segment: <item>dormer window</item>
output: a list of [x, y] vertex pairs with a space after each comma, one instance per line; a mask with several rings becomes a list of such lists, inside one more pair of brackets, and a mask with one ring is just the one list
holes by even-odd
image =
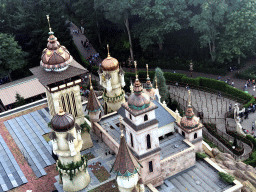
[[147, 121], [148, 119], [148, 115], [146, 113], [144, 116], [144, 121]]
[[194, 134], [194, 139], [198, 138], [197, 137], [197, 133]]
[[146, 137], [147, 143], [147, 149], [150, 149], [151, 147], [151, 139], [149, 133]]

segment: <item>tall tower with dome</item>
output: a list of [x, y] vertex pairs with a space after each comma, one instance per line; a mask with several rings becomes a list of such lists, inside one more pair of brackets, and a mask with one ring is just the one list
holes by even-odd
[[125, 93], [123, 89], [122, 89], [125, 85], [124, 76], [124, 72], [123, 70], [120, 66], [119, 68], [119, 64], [118, 60], [110, 56], [109, 50], [109, 46], [107, 44], [108, 52], [108, 57], [103, 60], [101, 65], [99, 71], [98, 71], [100, 79], [100, 85], [104, 87], [105, 88], [103, 96], [104, 104], [104, 112], [105, 114], [113, 112], [118, 110], [125, 101]]
[[[53, 116], [58, 112], [60, 107], [65, 111], [71, 114], [75, 117], [75, 122], [81, 125], [84, 121], [84, 116], [81, 99], [80, 90], [80, 85], [82, 82], [82, 77], [88, 72], [85, 68], [75, 61], [68, 51], [65, 46], [61, 46], [54, 34], [51, 30], [49, 23], [49, 29], [50, 29], [47, 47], [43, 50], [40, 63], [40, 66], [29, 69], [38, 79], [41, 84], [46, 88], [46, 94], [49, 108], [51, 116]], [[49, 16], [47, 16], [48, 22], [49, 22]]]

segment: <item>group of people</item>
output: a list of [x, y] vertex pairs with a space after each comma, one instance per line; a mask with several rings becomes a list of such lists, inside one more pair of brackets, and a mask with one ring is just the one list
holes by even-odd
[[86, 40], [84, 41], [81, 40], [81, 42], [82, 46], [86, 49], [87, 53], [89, 49], [90, 51], [90, 43], [88, 39], [86, 37]]
[[256, 104], [252, 105], [254, 104], [251, 104], [250, 107], [249, 106], [246, 110], [245, 108], [245, 112], [239, 113], [239, 116], [242, 123], [243, 119], [249, 119], [248, 115], [250, 114], [248, 113], [255, 113], [256, 108]]
[[255, 79], [252, 80], [248, 79], [245, 84], [244, 87], [245, 90], [252, 85], [255, 86]]
[[99, 53], [95, 53], [97, 54], [93, 54], [86, 58], [86, 59], [90, 64], [92, 66], [96, 66], [97, 62], [99, 58]]

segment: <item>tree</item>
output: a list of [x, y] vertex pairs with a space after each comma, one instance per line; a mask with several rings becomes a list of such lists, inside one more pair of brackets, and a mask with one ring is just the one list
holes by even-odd
[[224, 36], [220, 42], [220, 49], [218, 58], [219, 62], [223, 63], [225, 59], [231, 61], [235, 56], [238, 60], [238, 66], [240, 63], [240, 57], [246, 57], [245, 52], [250, 52], [255, 54], [254, 49], [255, 48], [254, 43], [256, 39], [256, 16], [255, 12], [256, 10], [256, 2], [253, 0], [246, 0], [243, 4], [227, 16], [228, 22], [224, 25], [225, 31]]
[[153, 82], [153, 86], [155, 86], [156, 85], [155, 78], [157, 78], [157, 83], [159, 91], [159, 93], [161, 96], [161, 102], [166, 101], [169, 95], [169, 94], [166, 84], [166, 80], [164, 76], [163, 71], [159, 68], [157, 67], [155, 70], [156, 74], [155, 72], [155, 77]]
[[103, 10], [105, 17], [111, 21], [122, 26], [124, 24], [127, 31], [128, 39], [129, 37], [130, 49], [130, 55], [133, 62], [134, 60], [134, 58], [132, 45], [132, 41], [130, 29], [129, 18], [132, 15], [130, 14], [133, 7], [132, 5], [132, 1], [130, 0], [113, 1], [111, 0], [95, 0], [95, 9], [99, 10]]
[[195, 5], [201, 4], [201, 13], [196, 15], [191, 18], [190, 22], [190, 26], [194, 28], [195, 31], [201, 33], [200, 40], [201, 48], [204, 47], [209, 46], [210, 53], [211, 57], [211, 60], [214, 62], [216, 58], [216, 40], [220, 38], [219, 37], [221, 34], [222, 29], [221, 26], [223, 24], [224, 20], [225, 13], [228, 9], [227, 10], [228, 5], [222, 0], [207, 0], [202, 2], [200, 1], [193, 1], [192, 4]]
[[132, 11], [132, 15], [137, 15], [140, 17], [140, 21], [135, 26], [133, 30], [134, 34], [139, 37], [140, 43], [143, 49], [146, 49], [148, 45], [155, 44], [156, 42], [159, 46], [160, 51], [164, 42], [164, 36], [174, 30], [179, 30], [185, 27], [187, 27], [188, 23], [188, 18], [192, 12], [187, 9], [187, 5], [186, 1], [180, 0], [173, 0], [169, 1], [155, 0], [156, 1], [148, 0], [144, 0], [142, 1], [133, 1], [134, 3]]
[[26, 102], [24, 98], [25, 97], [23, 97], [19, 94], [17, 92], [15, 97], [16, 99], [14, 106], [15, 104], [15, 107], [18, 107], [26, 104]]
[[25, 59], [25, 58], [27, 55], [27, 53], [22, 51], [20, 46], [18, 45], [17, 41], [14, 41], [14, 37], [12, 35], [8, 34], [0, 33], [0, 78], [5, 77], [3, 76], [9, 75], [10, 80], [11, 80], [10, 73], [15, 70], [23, 68], [27, 63]]

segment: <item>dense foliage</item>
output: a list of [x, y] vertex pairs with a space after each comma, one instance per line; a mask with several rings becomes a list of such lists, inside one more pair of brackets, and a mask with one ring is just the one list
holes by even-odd
[[224, 180], [226, 182], [230, 184], [232, 184], [235, 178], [233, 178], [235, 177], [227, 173], [221, 172], [219, 172], [219, 174], [220, 178]]
[[23, 97], [19, 94], [17, 92], [15, 97], [16, 99], [14, 106], [15, 104], [15, 107], [18, 107], [26, 104], [26, 102], [24, 98], [25, 97]]

